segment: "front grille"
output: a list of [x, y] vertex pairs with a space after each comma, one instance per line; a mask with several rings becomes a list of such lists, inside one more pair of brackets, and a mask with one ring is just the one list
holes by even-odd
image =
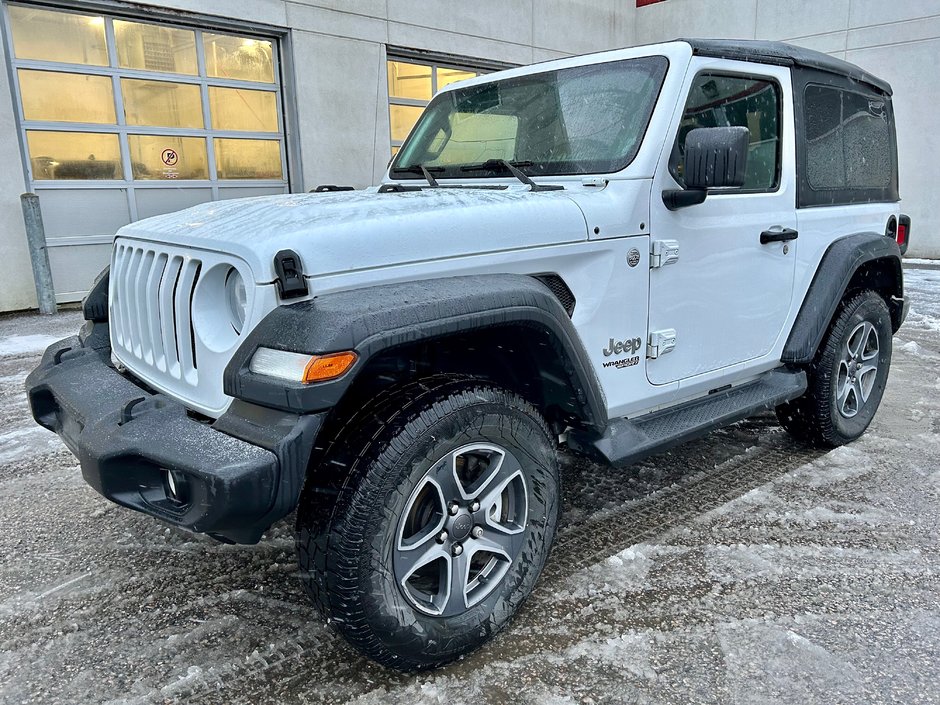
[[114, 252], [111, 273], [111, 329], [112, 345], [120, 349], [119, 359], [130, 356], [144, 365], [194, 388], [198, 383], [196, 343], [192, 320], [193, 293], [202, 269], [201, 260], [185, 255], [161, 251], [151, 247], [119, 242]]

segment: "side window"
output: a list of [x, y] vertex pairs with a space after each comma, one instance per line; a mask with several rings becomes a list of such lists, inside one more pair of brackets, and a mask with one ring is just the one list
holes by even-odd
[[807, 85], [804, 95], [804, 113], [806, 149], [806, 177], [811, 188], [815, 190], [858, 190], [881, 189], [889, 186], [893, 174], [891, 140], [886, 104], [883, 99], [827, 86]]
[[670, 162], [670, 171], [675, 179], [682, 185], [682, 163], [686, 135], [693, 129], [702, 127], [743, 126], [749, 129], [748, 159], [743, 190], [774, 190], [779, 184], [781, 129], [779, 88], [775, 82], [754, 78], [713, 74], [700, 74], [695, 78], [691, 87]]

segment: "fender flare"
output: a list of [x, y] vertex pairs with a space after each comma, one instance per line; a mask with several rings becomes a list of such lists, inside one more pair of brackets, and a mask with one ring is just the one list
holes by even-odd
[[[862, 232], [841, 238], [833, 242], [823, 255], [812, 282], [806, 294], [781, 356], [782, 362], [797, 365], [806, 364], [812, 361], [854, 275], [864, 264], [877, 260], [889, 260], [894, 268], [895, 278], [893, 296], [899, 299], [903, 298], [903, 280], [900, 249], [894, 240], [880, 233]], [[891, 311], [895, 331], [900, 324], [901, 306], [895, 306]]]
[[[601, 429], [607, 424], [606, 402], [591, 361], [568, 315], [547, 286], [530, 276], [508, 274], [451, 277], [383, 285], [325, 294], [294, 304], [280, 306], [265, 317], [246, 338], [224, 371], [224, 391], [231, 396], [265, 406], [300, 413], [323, 411], [336, 405], [357, 375], [373, 357], [394, 347], [480, 329], [510, 325], [538, 329], [547, 333], [556, 354], [560, 356], [584, 424]], [[253, 373], [248, 368], [252, 356], [259, 346], [312, 354], [354, 350], [360, 357], [351, 370], [340, 379], [307, 385], [292, 383]]]

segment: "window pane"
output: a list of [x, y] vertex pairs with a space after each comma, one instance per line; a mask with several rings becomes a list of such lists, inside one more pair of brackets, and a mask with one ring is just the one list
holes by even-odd
[[779, 99], [775, 84], [764, 80], [704, 74], [697, 77], [691, 88], [682, 120], [673, 159], [673, 174], [681, 184], [681, 158], [684, 153], [686, 134], [695, 127], [744, 126], [750, 131], [744, 189], [770, 189], [775, 187], [778, 175], [780, 131], [779, 120]]
[[209, 96], [212, 128], [222, 130], [239, 130], [265, 132], [278, 132], [276, 93], [270, 91], [209, 87]]
[[[468, 165], [493, 157], [532, 162], [524, 167], [534, 175], [601, 173], [621, 170], [633, 160], [651, 116], [668, 63], [664, 57], [653, 56], [544, 72], [540, 74], [454, 88], [433, 98], [395, 160], [396, 169], [430, 162], [447, 167], [445, 176], [460, 174], [461, 159]], [[404, 118], [396, 116], [396, 106], [391, 106], [392, 139], [402, 138]]]
[[217, 175], [219, 179], [283, 179], [279, 142], [274, 140], [228, 139], [218, 138], [214, 140]]
[[805, 89], [806, 147], [807, 175], [811, 187], [817, 190], [834, 189], [879, 189], [889, 185], [892, 177], [891, 141], [885, 101], [853, 92], [820, 86], [810, 85]]
[[114, 27], [119, 66], [135, 69], [195, 75], [197, 71], [197, 65], [195, 45], [195, 35], [192, 31], [156, 25], [114, 20]]
[[140, 135], [128, 135], [128, 141], [134, 179], [143, 180], [184, 179], [208, 179], [208, 165], [205, 138]]
[[126, 123], [131, 125], [191, 128], [204, 128], [200, 89], [198, 85], [146, 80], [121, 79]]
[[225, 78], [273, 83], [274, 77], [271, 42], [227, 35], [204, 33], [203, 38], [207, 75], [211, 77]]
[[439, 68], [437, 72], [437, 89], [439, 90], [454, 82], [476, 77], [478, 74], [474, 72], [454, 69]]
[[394, 61], [388, 61], [387, 65], [388, 75], [388, 91], [390, 97], [408, 98], [428, 101], [432, 96], [431, 67], [423, 65]]
[[401, 141], [405, 139], [424, 109], [420, 107], [395, 105], [389, 105], [390, 119], [391, 139], [397, 141]]
[[18, 74], [25, 120], [38, 120], [113, 124], [116, 122], [112, 84], [110, 77], [19, 69]]
[[450, 116], [450, 130], [446, 134], [442, 131], [439, 142], [432, 141], [429, 151], [438, 155], [427, 164], [441, 165], [481, 163], [489, 159], [501, 159], [512, 160], [515, 154], [516, 140], [518, 128], [518, 116], [507, 115], [472, 113], [455, 113]]
[[103, 17], [82, 15], [17, 6], [9, 6], [15, 57], [23, 59], [32, 59], [103, 66], [109, 64], [105, 36], [105, 26]]
[[39, 131], [28, 130], [26, 135], [34, 180], [58, 179], [123, 179], [118, 136], [113, 134]]

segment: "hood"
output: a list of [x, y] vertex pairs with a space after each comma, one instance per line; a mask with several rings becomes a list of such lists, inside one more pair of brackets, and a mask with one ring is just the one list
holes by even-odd
[[295, 250], [301, 257], [306, 275], [311, 276], [516, 249], [587, 240], [587, 227], [580, 208], [562, 191], [531, 192], [527, 187], [513, 185], [504, 190], [446, 188], [415, 191], [379, 193], [374, 188], [360, 191], [282, 195], [210, 202], [177, 212], [135, 222], [118, 230], [119, 236], [231, 254], [249, 263], [257, 283], [274, 281], [273, 256], [283, 249]]

